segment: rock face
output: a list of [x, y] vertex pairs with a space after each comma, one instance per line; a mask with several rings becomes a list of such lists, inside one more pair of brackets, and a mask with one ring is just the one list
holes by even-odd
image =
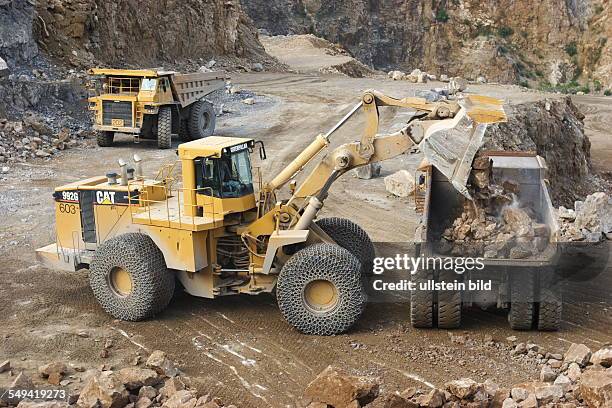
[[584, 73], [584, 67], [603, 83], [610, 83], [610, 44], [606, 39], [612, 35], [609, 20], [611, 9], [607, 3], [602, 8], [596, 0], [564, 2], [549, 0], [534, 2], [527, 0], [428, 2], [413, 0], [398, 2], [372, 2], [367, 0], [240, 0], [257, 27], [273, 35], [311, 33], [341, 45], [363, 62], [380, 69], [391, 68], [410, 69], [416, 66], [436, 74], [462, 75], [473, 80], [483, 76], [490, 81], [513, 82], [520, 78], [571, 80], [580, 67]]
[[37, 33], [38, 40], [51, 53], [77, 65], [88, 65], [94, 60], [112, 64], [125, 63], [146, 64], [219, 55], [234, 57], [244, 57], [261, 60], [267, 58], [258, 38], [257, 32], [237, 1], [213, 0], [193, 0], [160, 2], [151, 0], [135, 3], [125, 0], [111, 2], [100, 0], [41, 0], [36, 3], [38, 14], [45, 24]]
[[33, 35], [33, 28], [35, 12], [34, 2], [23, 0], [9, 0], [7, 1], [0, 1], [0, 58], [5, 60], [9, 68], [13, 69], [24, 63], [32, 60], [38, 53], [38, 48]]
[[547, 177], [550, 181], [552, 199], [554, 204], [569, 207], [580, 197], [592, 192], [588, 178], [590, 174], [590, 141], [584, 133], [583, 115], [568, 97], [557, 100], [544, 100], [504, 107], [508, 116], [508, 122], [489, 126], [485, 135], [483, 150], [534, 151], [545, 159], [548, 167]]
[[320, 403], [330, 405], [336, 408], [360, 407], [365, 405], [374, 400], [378, 395], [380, 385], [368, 378], [351, 376], [337, 368], [329, 366], [322, 372], [309, 384], [304, 393], [304, 397], [312, 403]]

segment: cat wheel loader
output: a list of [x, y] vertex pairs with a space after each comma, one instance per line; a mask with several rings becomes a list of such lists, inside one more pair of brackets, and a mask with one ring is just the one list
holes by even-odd
[[[331, 335], [346, 331], [357, 321], [366, 305], [364, 274], [370, 271], [375, 251], [366, 232], [350, 220], [335, 217], [316, 219], [335, 180], [354, 168], [389, 159], [409, 151], [416, 144], [464, 195], [471, 163], [487, 124], [506, 120], [500, 101], [482, 96], [470, 96], [464, 102], [448, 101], [429, 103], [420, 98], [395, 99], [374, 91], [366, 91], [359, 102], [341, 121], [325, 134], [320, 134], [279, 173], [256, 190], [253, 181], [250, 153], [257, 150], [263, 160], [266, 155], [263, 143], [254, 139], [212, 136], [178, 145], [178, 163], [162, 167], [155, 178], [143, 177], [141, 159], [136, 156], [133, 170], [121, 161], [121, 174], [113, 173], [76, 182], [55, 188], [56, 242], [38, 250], [39, 257], [52, 266], [72, 271], [88, 267], [92, 291], [103, 308], [115, 318], [132, 321], [146, 319], [165, 309], [172, 297], [177, 278], [189, 294], [206, 298], [240, 294], [275, 293], [280, 312], [289, 324], [306, 334]], [[384, 105], [416, 111], [404, 128], [392, 134], [378, 134], [379, 110]], [[359, 110], [365, 115], [366, 123], [360, 140], [329, 149], [331, 135]], [[310, 173], [299, 184], [295, 179], [316, 156], [321, 156]], [[289, 199], [278, 198], [282, 186], [289, 186]], [[449, 151], [444, 145], [452, 139], [457, 147]]]
[[215, 111], [212, 103], [205, 99], [207, 95], [224, 87], [227, 79], [223, 72], [197, 73], [184, 74], [156, 69], [116, 69], [94, 68], [87, 71], [92, 77], [90, 88], [89, 108], [93, 113], [94, 129], [98, 131], [97, 142], [100, 147], [108, 147], [113, 144], [115, 133], [125, 133], [134, 135], [136, 140], [141, 137], [145, 139], [156, 139], [159, 149], [170, 149], [173, 135], [179, 135], [181, 141], [188, 141], [212, 135], [215, 128]]

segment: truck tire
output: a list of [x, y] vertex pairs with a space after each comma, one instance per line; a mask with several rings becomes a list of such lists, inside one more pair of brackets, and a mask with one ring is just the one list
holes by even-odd
[[175, 287], [175, 277], [167, 268], [161, 251], [147, 235], [139, 233], [126, 233], [110, 239], [102, 244], [94, 253], [89, 272], [90, 284], [95, 297], [106, 312], [118, 319], [130, 321], [139, 321], [150, 317], [160, 312], [166, 308], [172, 298]]
[[317, 335], [333, 335], [345, 332], [357, 321], [365, 308], [367, 299], [360, 272], [361, 266], [357, 258], [347, 250], [337, 245], [325, 243], [317, 243], [298, 251], [285, 263], [278, 277], [276, 288], [277, 303], [285, 320], [302, 333]]
[[555, 281], [554, 271], [543, 270], [540, 275], [539, 293], [537, 306], [538, 312], [538, 322], [537, 326], [539, 331], [557, 331], [560, 327], [562, 315], [562, 298], [561, 291], [558, 285]]
[[187, 119], [180, 118], [179, 133], [179, 139], [183, 142], [187, 142], [192, 140], [189, 134], [188, 123]]
[[159, 108], [158, 118], [157, 135], [158, 148], [163, 149], [167, 149], [171, 147], [172, 125], [172, 112], [170, 106], [163, 106]]
[[530, 271], [517, 271], [512, 273], [510, 283], [510, 300], [511, 304], [508, 319], [511, 328], [515, 330], [529, 330], [533, 327], [534, 319], [534, 306], [535, 284], [534, 274]]
[[366, 276], [372, 276], [373, 264], [375, 255], [375, 251], [373, 243], [367, 233], [357, 224], [347, 219], [338, 217], [330, 217], [317, 220], [316, 224], [340, 246], [346, 249], [360, 261], [362, 268], [362, 273]]
[[98, 146], [103, 147], [109, 147], [113, 145], [114, 136], [114, 132], [110, 131], [99, 131], [101, 132], [97, 132], [96, 138]]
[[410, 317], [411, 325], [416, 328], [429, 328], [433, 327], [433, 318], [434, 296], [433, 291], [424, 291], [419, 289], [419, 283], [425, 282], [433, 277], [432, 276], [431, 272], [422, 270], [415, 273], [413, 279], [417, 286], [416, 290], [410, 292]]
[[[459, 328], [461, 324], [462, 302], [462, 291], [438, 291], [438, 309], [437, 318], [438, 328], [445, 329], [454, 329]], [[440, 271], [439, 281], [444, 282], [462, 281], [462, 275], [460, 275], [451, 270], [451, 271]]]
[[209, 136], [213, 134], [215, 127], [216, 118], [214, 108], [210, 102], [202, 100], [200, 100], [193, 103], [189, 117], [188, 127], [190, 140], [200, 139]]

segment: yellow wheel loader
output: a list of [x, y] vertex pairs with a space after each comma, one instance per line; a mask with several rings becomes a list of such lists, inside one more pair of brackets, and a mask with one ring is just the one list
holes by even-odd
[[225, 86], [226, 77], [223, 72], [181, 74], [177, 72], [154, 69], [133, 70], [92, 68], [88, 72], [92, 77], [89, 92], [89, 110], [93, 111], [94, 129], [98, 131], [97, 142], [100, 147], [107, 147], [113, 144], [115, 133], [133, 134], [135, 138], [156, 139], [159, 148], [166, 149], [171, 147], [172, 136], [178, 134], [182, 141], [188, 141], [212, 135], [215, 127], [215, 111], [212, 103], [204, 99], [207, 95]]
[[[250, 154], [256, 150], [265, 160], [265, 145], [252, 139], [213, 136], [178, 145], [178, 163], [162, 167], [155, 178], [143, 177], [140, 158], [136, 156], [133, 170], [121, 161], [121, 172], [79, 181], [56, 188], [56, 242], [38, 250], [38, 255], [50, 265], [72, 271], [88, 267], [93, 293], [104, 309], [116, 318], [135, 321], [151, 317], [165, 308], [171, 300], [177, 278], [190, 295], [208, 298], [230, 295], [275, 292], [279, 308], [286, 321], [305, 334], [331, 335], [347, 331], [357, 320], [366, 306], [364, 279], [374, 257], [374, 248], [366, 232], [350, 220], [338, 218], [315, 219], [334, 181], [351, 169], [396, 157], [418, 145], [432, 163], [464, 194], [468, 194], [465, 186], [473, 158], [488, 123], [506, 120], [499, 100], [480, 96], [470, 96], [464, 102], [447, 101], [428, 103], [422, 98], [395, 99], [374, 91], [366, 91], [356, 106], [335, 126], [325, 134], [320, 134], [276, 176], [256, 189], [253, 181]], [[331, 135], [359, 110], [367, 117], [361, 140], [342, 145], [326, 153]], [[410, 109], [416, 112], [403, 129], [391, 134], [378, 135], [379, 108], [385, 106]], [[319, 161], [300, 184], [294, 178], [320, 154]], [[277, 199], [280, 189], [288, 184], [289, 199]], [[447, 147], [452, 140], [454, 147], [451, 151]]]

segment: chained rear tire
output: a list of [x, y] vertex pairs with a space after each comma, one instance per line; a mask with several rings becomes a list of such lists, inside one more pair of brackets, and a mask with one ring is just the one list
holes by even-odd
[[[442, 291], [438, 291], [438, 315], [437, 313], [438, 328], [445, 329], [454, 329], [459, 328], [461, 324], [462, 302], [462, 292], [458, 290], [456, 291]], [[452, 270], [448, 271], [442, 270], [439, 275], [439, 282], [454, 282], [454, 280], [462, 281], [462, 275], [459, 275]]]
[[157, 134], [157, 138], [158, 148], [163, 149], [167, 149], [171, 147], [172, 125], [172, 112], [170, 106], [163, 106], [159, 108], [158, 119]]
[[276, 288], [276, 295], [279, 308], [286, 321], [298, 330], [306, 334], [323, 335], [333, 335], [345, 332], [358, 320], [366, 306], [367, 298], [361, 276], [361, 266], [359, 260], [347, 250], [337, 245], [325, 243], [318, 243], [307, 247], [295, 253], [284, 265], [278, 277]]
[[515, 330], [529, 330], [533, 327], [534, 319], [534, 306], [535, 284], [534, 274], [530, 271], [516, 271], [511, 275], [510, 284], [510, 310], [508, 316], [508, 320], [511, 328]]
[[215, 127], [216, 118], [214, 108], [210, 102], [203, 100], [195, 101], [191, 108], [188, 126], [190, 140], [200, 139], [209, 136], [213, 134]]
[[372, 275], [373, 266], [373, 262], [375, 255], [375, 251], [373, 243], [367, 233], [357, 224], [347, 219], [338, 217], [330, 217], [317, 220], [316, 224], [340, 246], [352, 253], [360, 262], [362, 266], [362, 272], [367, 276]]
[[95, 252], [89, 270], [90, 285], [95, 297], [106, 312], [118, 319], [130, 321], [138, 321], [151, 317], [165, 309], [169, 303], [173, 295], [175, 287], [175, 277], [167, 268], [161, 251], [147, 235], [139, 233], [126, 233], [110, 239], [102, 244]]
[[433, 291], [424, 291], [419, 288], [419, 283], [424, 283], [433, 278], [430, 271], [420, 270], [415, 273], [413, 280], [416, 285], [416, 290], [410, 292], [410, 317], [411, 325], [416, 328], [429, 328], [433, 327], [433, 321], [434, 295]]
[[96, 138], [98, 146], [103, 147], [109, 147], [113, 145], [114, 136], [114, 132], [108, 131], [101, 131], [96, 133]]
[[543, 269], [540, 274], [539, 285], [539, 293], [537, 306], [538, 312], [538, 321], [537, 328], [541, 331], [556, 331], [560, 329], [562, 314], [562, 296], [559, 284], [558, 279], [555, 275], [554, 271]]

